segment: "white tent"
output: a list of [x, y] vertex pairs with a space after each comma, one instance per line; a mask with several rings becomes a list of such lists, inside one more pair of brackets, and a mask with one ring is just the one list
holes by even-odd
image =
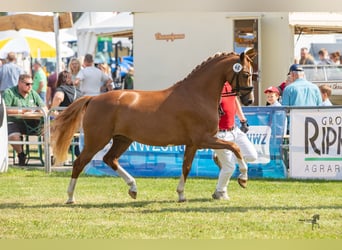
[[76, 41], [77, 37], [77, 29], [85, 28], [90, 27], [109, 18], [114, 16], [116, 12], [84, 12], [80, 18], [75, 22], [71, 28], [61, 30], [61, 32], [63, 32], [68, 35], [75, 38]]
[[[85, 27], [81, 27], [77, 28], [78, 53], [79, 56], [83, 56], [87, 53], [91, 53], [94, 54], [98, 36], [112, 36], [116, 34], [121, 33], [132, 32], [133, 26], [133, 14], [126, 12], [117, 14], [113, 12], [111, 17], [89, 26]], [[131, 43], [127, 38], [123, 38], [117, 39], [113, 39], [113, 43], [117, 40], [121, 40], [123, 44], [121, 45], [131, 47]]]

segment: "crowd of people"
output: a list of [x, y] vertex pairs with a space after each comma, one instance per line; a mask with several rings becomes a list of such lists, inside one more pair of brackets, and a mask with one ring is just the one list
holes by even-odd
[[[19, 114], [27, 112], [32, 112], [32, 107], [41, 107], [34, 112], [40, 112], [43, 108], [46, 112], [57, 107], [67, 107], [75, 100], [84, 95], [98, 95], [105, 92], [113, 90], [113, 82], [110, 67], [105, 62], [95, 65], [92, 54], [86, 54], [82, 63], [78, 58], [72, 58], [69, 62], [68, 68], [61, 64], [61, 73], [52, 72], [48, 75], [43, 69], [41, 61], [37, 59], [33, 61], [32, 68], [32, 73], [24, 72], [16, 63], [16, 53], [10, 52], [7, 56], [6, 61], [0, 67], [0, 91], [6, 107], [22, 107], [16, 110], [12, 109], [7, 110], [7, 114]], [[8, 119], [8, 135], [10, 141], [22, 141], [23, 135], [28, 134], [27, 127], [36, 127], [40, 125], [39, 120], [26, 119], [10, 116]], [[23, 146], [19, 144], [12, 145], [18, 156], [18, 161], [20, 166], [26, 165], [26, 154], [24, 153]], [[131, 69], [128, 75], [124, 88], [129, 89], [133, 89], [133, 70]], [[53, 113], [58, 116], [58, 111]], [[76, 156], [78, 150], [76, 146]]]
[[[307, 80], [306, 81], [304, 69], [301, 64], [292, 64], [289, 69], [286, 80], [277, 86], [271, 86], [264, 90], [266, 97], [266, 105], [275, 106], [329, 106], [333, 105], [330, 100], [331, 95], [332, 91], [331, 87], [327, 84], [322, 84], [318, 86]], [[313, 64], [314, 62], [310, 55], [306, 54], [306, 48], [304, 48], [302, 56], [300, 62], [304, 64]], [[319, 63], [326, 63], [327, 59], [322, 56]]]
[[321, 65], [340, 65], [341, 61], [341, 56], [340, 51], [334, 51], [329, 53], [327, 49], [323, 48], [321, 48], [318, 52], [318, 56], [319, 60], [316, 62], [313, 55], [309, 53], [309, 52], [308, 48], [304, 47], [302, 47], [300, 53], [300, 58], [297, 63], [301, 65], [316, 65], [314, 64]]

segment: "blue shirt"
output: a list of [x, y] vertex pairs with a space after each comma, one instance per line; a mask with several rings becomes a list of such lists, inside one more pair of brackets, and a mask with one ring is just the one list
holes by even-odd
[[321, 94], [319, 89], [318, 86], [302, 78], [298, 78], [292, 83], [285, 88], [282, 97], [282, 105], [285, 106], [317, 106], [321, 105], [322, 101]]
[[18, 83], [19, 77], [23, 72], [23, 70], [13, 62], [12, 62], [4, 64], [1, 68], [0, 66], [0, 91], [4, 91], [6, 89], [17, 85]]

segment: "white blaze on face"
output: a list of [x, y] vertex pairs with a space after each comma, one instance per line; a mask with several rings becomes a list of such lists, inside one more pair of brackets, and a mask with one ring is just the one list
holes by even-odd
[[[248, 85], [249, 87], [253, 87], [253, 68], [251, 64], [249, 66], [249, 71], [250, 75], [248, 81]], [[253, 104], [254, 100], [254, 93], [253, 88], [249, 95], [249, 98], [252, 102]]]
[[251, 65], [249, 68], [250, 77], [249, 82], [249, 86], [253, 86], [253, 76], [252, 78], [253, 74], [253, 68]]

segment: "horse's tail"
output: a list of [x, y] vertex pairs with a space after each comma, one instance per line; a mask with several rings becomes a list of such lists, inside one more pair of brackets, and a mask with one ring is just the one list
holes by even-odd
[[92, 97], [90, 96], [84, 96], [73, 102], [68, 108], [61, 112], [51, 124], [51, 144], [56, 163], [64, 162], [67, 158], [68, 150], [72, 139], [75, 132], [79, 130], [81, 124], [81, 120], [88, 104]]

